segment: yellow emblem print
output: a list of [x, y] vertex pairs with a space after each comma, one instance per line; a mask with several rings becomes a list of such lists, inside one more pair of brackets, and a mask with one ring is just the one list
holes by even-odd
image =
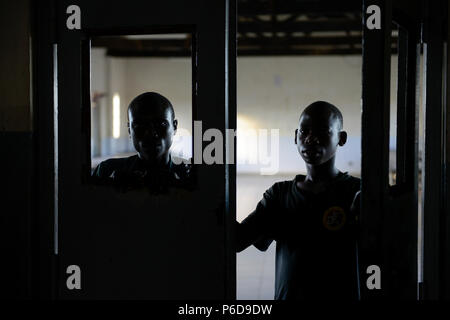
[[345, 224], [346, 220], [346, 216], [345, 211], [340, 207], [336, 206], [328, 208], [324, 213], [323, 218], [323, 224], [326, 229], [333, 231], [339, 230]]

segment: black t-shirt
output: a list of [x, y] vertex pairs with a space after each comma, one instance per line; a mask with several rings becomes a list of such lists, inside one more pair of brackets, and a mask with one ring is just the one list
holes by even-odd
[[340, 173], [327, 187], [324, 191], [316, 194], [298, 188], [296, 182], [304, 180], [305, 176], [299, 175], [290, 181], [285, 181], [276, 183], [264, 193], [263, 199], [258, 203], [256, 208], [238, 227], [238, 252], [253, 243], [259, 250], [266, 251], [272, 241], [276, 240], [276, 264], [275, 299], [317, 299], [329, 301], [338, 300], [357, 300], [359, 290], [357, 260], [357, 218], [355, 210], [350, 210], [356, 194], [360, 188], [360, 179], [351, 176], [346, 173]]
[[124, 191], [142, 187], [148, 187], [151, 191], [158, 192], [167, 191], [167, 188], [175, 186], [177, 187], [192, 188], [194, 181], [194, 175], [192, 171], [192, 166], [181, 162], [180, 158], [180, 164], [176, 164], [172, 161], [172, 157], [169, 157], [169, 161], [166, 166], [157, 169], [147, 167], [145, 163], [140, 159], [138, 155], [134, 155], [126, 158], [114, 158], [103, 161], [93, 171], [92, 175], [98, 183], [114, 184], [118, 186]]

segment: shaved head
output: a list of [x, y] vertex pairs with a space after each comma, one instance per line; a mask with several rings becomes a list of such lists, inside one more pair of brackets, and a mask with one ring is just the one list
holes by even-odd
[[342, 114], [338, 108], [332, 104], [324, 101], [316, 101], [305, 108], [300, 117], [300, 118], [305, 114], [311, 115], [318, 114], [323, 114], [328, 115], [333, 118], [333, 120], [337, 121], [339, 130], [343, 130], [343, 118]]
[[305, 108], [300, 117], [298, 129], [295, 132], [297, 148], [300, 154], [306, 163], [311, 166], [320, 165], [334, 159], [338, 146], [342, 146], [346, 143], [347, 137], [347, 133], [343, 130], [343, 118], [341, 113], [337, 107], [325, 101], [316, 101]]
[[139, 95], [132, 100], [128, 107], [128, 113], [127, 111], [128, 118], [130, 113], [137, 111], [137, 109], [146, 109], [150, 108], [169, 109], [169, 110], [173, 120], [175, 117], [175, 115], [173, 107], [169, 100], [165, 97], [158, 93], [154, 92], [146, 92]]
[[147, 92], [138, 96], [132, 100], [128, 108], [128, 130], [134, 146], [140, 158], [151, 163], [162, 163], [167, 164], [169, 160], [171, 146], [177, 129], [178, 123], [175, 117], [173, 106], [167, 98], [155, 92]]

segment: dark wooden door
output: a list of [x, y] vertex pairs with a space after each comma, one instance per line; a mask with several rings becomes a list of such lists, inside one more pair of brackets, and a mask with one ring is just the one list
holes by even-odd
[[[366, 0], [363, 6], [364, 27], [363, 34], [363, 82], [362, 105], [362, 180], [360, 264], [362, 299], [384, 298], [403, 299], [416, 299], [418, 288], [417, 268], [418, 236], [418, 92], [418, 58], [420, 54], [421, 32], [421, 1], [376, 1]], [[389, 158], [391, 99], [391, 56], [394, 52], [398, 58], [398, 64], [396, 84], [396, 122], [395, 183], [389, 182]], [[366, 283], [373, 271], [367, 272], [367, 268], [373, 264], [380, 268], [381, 288], [369, 289]], [[392, 27], [397, 28], [396, 34], [392, 32]]]
[[[112, 187], [94, 185], [90, 179], [90, 123], [89, 119], [90, 101], [89, 83], [90, 75], [89, 55], [91, 36], [180, 32], [191, 34], [194, 42], [192, 53], [193, 91], [193, 121], [202, 121], [202, 129], [216, 128], [225, 133], [226, 128], [235, 128], [235, 4], [234, 0], [214, 1], [196, 1], [166, 0], [156, 1], [132, 0], [119, 4], [108, 1], [55, 1], [56, 34], [54, 51], [56, 72], [54, 79], [46, 78], [49, 84], [54, 84], [57, 124], [55, 204], [55, 252], [57, 259], [57, 299], [219, 299], [235, 297], [235, 256], [231, 243], [230, 227], [235, 219], [234, 166], [222, 164], [197, 164], [197, 183], [194, 191], [179, 191], [164, 195], [151, 195], [145, 192], [120, 193]], [[70, 275], [66, 269], [72, 265], [80, 266], [81, 274], [81, 289], [68, 289], [65, 282]], [[80, 13], [80, 28], [68, 29], [67, 20], [74, 11], [67, 8], [76, 4]], [[224, 147], [225, 157], [230, 155]]]

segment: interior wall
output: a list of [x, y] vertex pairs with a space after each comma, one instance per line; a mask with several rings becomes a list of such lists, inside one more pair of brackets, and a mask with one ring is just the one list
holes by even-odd
[[[93, 166], [101, 160], [115, 155], [118, 156], [135, 152], [129, 137], [127, 123], [127, 108], [131, 101], [139, 94], [150, 91], [158, 92], [169, 99], [174, 107], [178, 126], [177, 134], [174, 140], [173, 152], [185, 153], [184, 157], [189, 157], [191, 148], [190, 134], [192, 133], [192, 83], [191, 62], [190, 58], [127, 58], [107, 57], [105, 48], [93, 48], [91, 52], [91, 93], [99, 95], [98, 102], [92, 103], [91, 122], [91, 132], [99, 133], [99, 137], [92, 137], [92, 155], [99, 158], [93, 162]], [[120, 137], [114, 139], [112, 126], [113, 118], [113, 96], [117, 93], [120, 97]]]
[[[348, 143], [338, 151], [337, 164], [340, 169], [358, 175], [360, 170], [361, 100], [361, 56], [310, 56], [288, 57], [239, 57], [237, 64], [237, 82], [238, 128], [254, 130], [267, 129], [270, 138], [270, 129], [279, 129], [279, 143], [278, 170], [273, 174], [280, 174], [305, 171], [304, 163], [300, 159], [294, 143], [294, 131], [297, 126], [300, 113], [309, 104], [318, 100], [323, 100], [333, 103], [342, 111], [344, 118], [344, 128], [348, 133]], [[117, 58], [105, 57], [104, 49], [94, 48], [92, 56], [92, 79], [92, 91], [106, 92], [101, 101], [101, 108], [103, 115], [101, 122], [101, 155], [106, 156], [113, 151], [122, 152], [134, 152], [133, 148], [129, 140], [126, 125], [126, 109], [130, 101], [138, 94], [147, 91], [155, 91], [167, 96], [174, 106], [180, 129], [178, 135], [191, 134], [191, 58]], [[112, 139], [112, 96], [117, 91], [121, 95], [121, 138]], [[260, 174], [265, 165], [260, 162], [253, 163], [238, 153], [238, 173]], [[238, 139], [238, 149], [241, 142], [241, 150], [249, 150], [245, 144], [245, 139]], [[393, 78], [396, 78], [397, 58], [393, 57]], [[391, 144], [394, 149], [395, 136], [391, 136]], [[395, 91], [395, 81], [390, 85]], [[103, 79], [96, 81], [97, 74]]]
[[336, 105], [344, 115], [344, 126], [350, 136], [359, 136], [361, 129], [360, 112], [361, 90], [361, 56], [302, 56], [298, 57], [238, 57], [238, 108], [239, 114], [251, 117], [260, 127], [271, 128], [280, 128], [280, 136], [292, 136], [292, 132], [297, 126], [298, 117], [305, 106], [317, 100], [324, 100]]
[[[343, 114], [344, 120], [344, 128], [348, 133], [348, 143], [338, 151], [337, 164], [342, 170], [359, 173], [360, 169], [360, 149], [361, 115], [360, 111], [361, 91], [361, 65], [362, 61], [360, 56], [300, 56], [298, 57], [239, 57], [238, 62], [238, 117], [250, 120], [255, 128], [273, 128], [279, 130], [279, 169], [277, 174], [299, 172], [305, 172], [305, 166], [298, 154], [294, 141], [294, 132], [298, 125], [298, 119], [303, 109], [312, 102], [319, 100], [327, 101], [337, 106]], [[261, 166], [241, 165], [239, 172], [246, 173], [259, 173]]]

